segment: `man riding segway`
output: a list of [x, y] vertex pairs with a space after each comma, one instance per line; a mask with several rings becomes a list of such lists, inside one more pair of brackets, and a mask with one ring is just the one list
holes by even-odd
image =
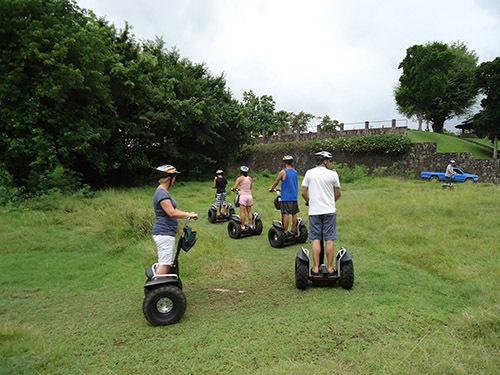
[[[300, 212], [298, 205], [298, 178], [297, 171], [292, 167], [293, 159], [292, 155], [285, 155], [282, 159], [285, 168], [281, 170], [269, 191], [272, 193], [279, 182], [281, 185], [281, 208], [285, 238], [289, 238], [296, 232], [297, 220], [297, 213]], [[292, 215], [292, 219], [291, 234], [288, 230], [289, 224], [289, 215]]]

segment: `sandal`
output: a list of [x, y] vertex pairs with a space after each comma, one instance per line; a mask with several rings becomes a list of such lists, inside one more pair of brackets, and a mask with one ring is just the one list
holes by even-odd
[[314, 277], [319, 276], [319, 272], [314, 272], [311, 268], [311, 276], [316, 276]]

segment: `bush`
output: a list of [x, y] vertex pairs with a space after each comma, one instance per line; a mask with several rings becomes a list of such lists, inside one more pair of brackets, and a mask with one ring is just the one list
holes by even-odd
[[368, 177], [368, 168], [363, 165], [357, 165], [353, 168], [351, 168], [346, 164], [339, 164], [333, 163], [333, 169], [335, 169], [339, 176], [341, 183], [348, 183]]
[[411, 140], [407, 137], [398, 135], [375, 135], [371, 136], [354, 137], [334, 139], [329, 139], [306, 142], [312, 151], [319, 148], [330, 151], [341, 151], [353, 153], [371, 153], [394, 154], [402, 154], [407, 152], [411, 144]]

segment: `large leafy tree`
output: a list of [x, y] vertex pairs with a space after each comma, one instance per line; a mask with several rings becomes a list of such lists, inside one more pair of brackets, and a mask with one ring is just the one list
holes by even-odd
[[[250, 90], [243, 93], [243, 115], [248, 127], [251, 131], [253, 135], [264, 134], [271, 134], [274, 132], [279, 130], [280, 126], [277, 126], [277, 120], [275, 112], [276, 103], [272, 96], [270, 95], [257, 96], [252, 90]], [[284, 119], [282, 113], [280, 116], [280, 122]]]
[[455, 116], [465, 114], [474, 103], [477, 92], [474, 82], [474, 73], [477, 63], [477, 57], [475, 53], [468, 50], [464, 43], [455, 43], [450, 46], [439, 42], [434, 42], [423, 45], [415, 45], [407, 49], [406, 56], [399, 65], [403, 72], [399, 79], [399, 83], [395, 90], [395, 97], [398, 110], [403, 114], [409, 117], [417, 117], [419, 121], [419, 130], [423, 120], [431, 121], [434, 132], [443, 133], [444, 121]]
[[112, 102], [107, 71], [116, 63], [116, 56], [108, 50], [107, 31], [70, 1], [12, 0], [1, 2], [0, 50], [0, 122], [2, 129], [0, 141], [0, 159], [11, 174], [29, 186], [36, 187], [47, 172], [61, 166], [71, 170], [92, 170], [98, 173], [106, 173], [108, 156], [103, 146], [109, 139], [116, 115]]
[[93, 13], [79, 8], [73, 0], [13, 0], [0, 2], [0, 124], [0, 177], [5, 176], [16, 185], [24, 185], [33, 190], [51, 188], [47, 182], [49, 178], [65, 181], [81, 179], [94, 185], [117, 185], [144, 178], [159, 163], [169, 162], [194, 175], [226, 165], [241, 144], [248, 141], [249, 133], [242, 119], [242, 105], [233, 98], [226, 85], [224, 75], [212, 76], [204, 64], [196, 64], [180, 56], [179, 51], [166, 49], [162, 40], [135, 42], [128, 25], [120, 31], [103, 19], [97, 19]]
[[482, 63], [478, 68], [476, 72], [476, 83], [480, 93], [484, 94], [484, 97], [481, 101], [481, 111], [474, 116], [473, 125], [476, 133], [481, 136], [487, 136], [493, 141], [494, 149], [493, 158], [497, 159], [498, 138], [500, 137], [500, 56], [492, 61]]

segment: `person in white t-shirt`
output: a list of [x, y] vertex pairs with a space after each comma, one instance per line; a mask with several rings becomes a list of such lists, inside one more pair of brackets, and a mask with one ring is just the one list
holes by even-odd
[[334, 242], [337, 238], [336, 211], [336, 207], [335, 202], [341, 197], [339, 178], [337, 172], [330, 169], [332, 164], [332, 155], [326, 151], [319, 151], [315, 155], [318, 166], [307, 171], [302, 182], [302, 196], [309, 207], [309, 238], [312, 242], [313, 263], [312, 274], [317, 275], [319, 271], [319, 260], [321, 249], [321, 241], [325, 240], [325, 247], [328, 265], [328, 272], [329, 276], [333, 276], [336, 271], [333, 267], [334, 251]]
[[450, 160], [450, 164], [448, 164], [445, 174], [446, 180], [446, 182], [450, 182], [454, 177], [454, 176], [456, 173], [454, 170], [454, 166], [455, 168], [456, 164], [455, 160]]

